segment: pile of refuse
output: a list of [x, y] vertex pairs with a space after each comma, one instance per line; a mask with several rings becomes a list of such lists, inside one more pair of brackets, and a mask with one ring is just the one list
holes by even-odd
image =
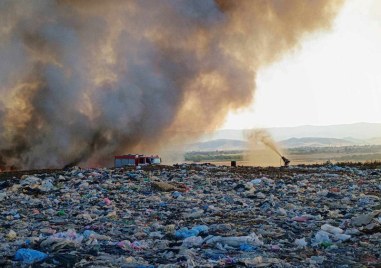
[[47, 173], [24, 174], [19, 177], [2, 178], [0, 182], [0, 267], [226, 267], [332, 267], [375, 266], [381, 264], [381, 169], [372, 169], [329, 165], [309, 167], [293, 166], [287, 169], [277, 168], [239, 167], [233, 168], [224, 166], [183, 164], [136, 169], [83, 169], [76, 167], [66, 170]]

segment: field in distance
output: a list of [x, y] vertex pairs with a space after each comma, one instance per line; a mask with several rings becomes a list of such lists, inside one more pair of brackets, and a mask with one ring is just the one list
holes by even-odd
[[[282, 154], [291, 160], [291, 164], [320, 164], [328, 161], [335, 162], [362, 162], [381, 161], [381, 145], [357, 145], [355, 146], [338, 146], [334, 147], [330, 146], [324, 147], [308, 147], [288, 148], [283, 150]], [[209, 162], [221, 165], [230, 165], [230, 161], [237, 161], [238, 165], [278, 166], [282, 164], [279, 156], [270, 149], [261, 147], [257, 149], [249, 150], [222, 150], [200, 151], [193, 151], [185, 153], [185, 161], [190, 162]]]

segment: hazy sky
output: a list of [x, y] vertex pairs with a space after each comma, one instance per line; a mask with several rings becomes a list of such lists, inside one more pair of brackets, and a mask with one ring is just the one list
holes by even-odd
[[296, 49], [282, 60], [260, 71], [257, 80], [257, 91], [253, 105], [247, 109], [229, 115], [223, 128], [239, 128], [295, 126], [300, 125], [323, 125], [362, 122], [381, 122], [381, 0], [348, 0], [336, 19], [332, 31], [316, 33], [310, 36]]

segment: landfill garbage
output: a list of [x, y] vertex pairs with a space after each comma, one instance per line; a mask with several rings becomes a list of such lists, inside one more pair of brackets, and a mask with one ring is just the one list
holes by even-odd
[[294, 244], [301, 248], [303, 248], [307, 246], [308, 244], [305, 239], [306, 238], [302, 238], [300, 239], [295, 239]]
[[104, 198], [104, 202], [107, 206], [111, 205], [112, 202], [111, 201], [109, 198]]
[[262, 179], [257, 178], [257, 179], [252, 180], [251, 183], [254, 185], [258, 185], [262, 183]]
[[190, 236], [192, 237], [188, 237], [183, 240], [182, 246], [187, 248], [199, 246], [203, 243], [203, 238], [199, 236]]
[[239, 247], [243, 244], [253, 245], [254, 246], [258, 246], [263, 245], [263, 243], [255, 233], [253, 233], [247, 236], [231, 237], [213, 236], [208, 238], [205, 242], [208, 245], [214, 245], [218, 243], [220, 244], [224, 244], [233, 247]]
[[373, 212], [365, 214], [362, 214], [352, 218], [351, 221], [352, 225], [355, 226], [361, 226], [369, 224], [380, 212], [378, 211], [373, 211]]
[[321, 226], [321, 228], [322, 230], [332, 234], [342, 234], [344, 232], [341, 228], [332, 226], [333, 225], [327, 224], [325, 224]]
[[303, 216], [295, 216], [297, 217], [293, 217], [292, 220], [298, 222], [307, 222], [309, 219], [309, 217]]
[[252, 245], [246, 244], [241, 244], [239, 248], [240, 248], [241, 251], [249, 252], [254, 251], [258, 248]]
[[185, 190], [178, 187], [177, 186], [170, 183], [168, 183], [161, 181], [155, 181], [153, 182], [152, 183], [152, 187], [157, 189], [161, 191], [183, 191]]
[[345, 234], [336, 234], [333, 236], [334, 240], [343, 242], [350, 239], [351, 237], [351, 235]]
[[17, 237], [17, 233], [13, 230], [10, 230], [6, 236], [9, 240], [13, 240]]
[[318, 244], [325, 243], [331, 243], [330, 234], [328, 232], [324, 231], [319, 231], [315, 234], [314, 241], [314, 242]]
[[310, 263], [313, 264], [323, 264], [326, 258], [323, 256], [311, 256], [310, 259]]
[[181, 193], [177, 191], [176, 191], [172, 193], [172, 197], [177, 198], [181, 196]]
[[19, 172], [0, 174], [0, 267], [21, 267], [31, 265], [38, 267], [256, 267], [376, 267], [381, 261], [381, 187], [381, 170], [362, 166], [337, 166], [333, 165], [291, 166], [286, 169], [254, 167], [234, 167], [194, 164], [178, 164], [180, 165], [114, 169], [102, 168], [83, 169], [78, 167], [63, 170]]

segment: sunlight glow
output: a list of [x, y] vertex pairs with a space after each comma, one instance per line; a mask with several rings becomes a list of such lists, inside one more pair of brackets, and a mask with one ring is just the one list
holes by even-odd
[[329, 32], [321, 32], [313, 34], [291, 53], [278, 62], [259, 72], [257, 79], [257, 89], [253, 105], [244, 110], [230, 113], [222, 129], [240, 129], [258, 127], [276, 127], [306, 125], [324, 125], [363, 122], [381, 122], [381, 1], [375, 0], [348, 0], [336, 19], [332, 28]]

